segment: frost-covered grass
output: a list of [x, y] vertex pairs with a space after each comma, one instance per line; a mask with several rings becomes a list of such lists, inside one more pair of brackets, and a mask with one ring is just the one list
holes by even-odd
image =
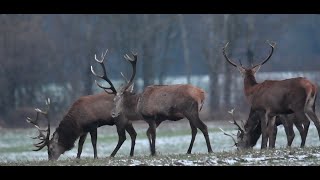
[[192, 166], [213, 165], [320, 165], [320, 141], [313, 123], [311, 123], [306, 144], [307, 148], [302, 149], [298, 148], [300, 144], [300, 136], [297, 130], [295, 129], [296, 136], [294, 140], [292, 149], [285, 148], [286, 144], [286, 138], [283, 127], [278, 126], [278, 133], [276, 145], [276, 150], [268, 150], [260, 151], [260, 139], [257, 145], [253, 150], [242, 152], [237, 152], [230, 137], [225, 136], [218, 128], [222, 128], [226, 131], [235, 133], [236, 131], [233, 126], [225, 122], [206, 122], [209, 132], [210, 140], [214, 153], [210, 154], [207, 153], [207, 147], [202, 133], [199, 129], [191, 155], [186, 154], [191, 138], [191, 132], [189, 124], [185, 119], [178, 122], [165, 122], [157, 128], [157, 135], [156, 144], [157, 156], [154, 157], [150, 156], [149, 145], [145, 132], [148, 126], [143, 122], [133, 123], [138, 134], [136, 142], [134, 158], [129, 156], [131, 142], [129, 134], [121, 149], [118, 152], [115, 158], [108, 158], [115, 147], [118, 139], [115, 126], [105, 126], [98, 129], [98, 160], [93, 160], [93, 151], [89, 134], [84, 145], [81, 160], [76, 160], [77, 148], [77, 142], [72, 150], [66, 152], [55, 162], [47, 162], [47, 148], [37, 152], [32, 151], [35, 140], [28, 137], [37, 135], [36, 129], [0, 129], [0, 165], [102, 165], [109, 165], [114, 166], [123, 165], [128, 166], [147, 165], [151, 166], [174, 165]]

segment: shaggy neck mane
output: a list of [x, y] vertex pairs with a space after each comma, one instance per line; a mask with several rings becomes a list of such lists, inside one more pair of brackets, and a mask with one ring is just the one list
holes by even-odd
[[74, 147], [74, 143], [79, 136], [80, 132], [80, 130], [77, 123], [73, 120], [73, 118], [68, 115], [66, 115], [60, 123], [56, 130], [59, 136], [58, 141], [59, 144], [63, 146], [66, 150], [69, 150], [73, 148]]

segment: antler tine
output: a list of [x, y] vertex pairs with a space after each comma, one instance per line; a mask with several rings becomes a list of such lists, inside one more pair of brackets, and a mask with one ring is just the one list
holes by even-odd
[[235, 67], [239, 66], [238, 65], [230, 60], [227, 56], [225, 52], [225, 50], [227, 47], [229, 43], [228, 41], [225, 46], [222, 48], [223, 52], [223, 54], [225, 58], [227, 61], [228, 62]]
[[131, 77], [129, 81], [127, 81], [127, 85], [123, 88], [124, 91], [128, 89], [133, 83], [133, 80], [135, 76], [136, 72], [136, 67], [137, 57], [137, 53], [130, 52], [133, 54], [134, 58], [133, 60], [127, 53], [126, 55], [125, 53], [124, 58], [131, 63], [133, 70]]
[[274, 48], [276, 46], [276, 42], [272, 42], [268, 40], [265, 41], [270, 45], [270, 46]]
[[97, 81], [96, 79], [95, 81], [96, 85], [101, 88], [104, 89], [105, 92], [109, 94], [114, 94], [113, 90], [112, 92], [106, 91], [108, 90], [112, 90], [112, 88], [111, 87], [107, 87], [103, 86], [98, 82]]
[[27, 117], [26, 121], [31, 124], [35, 125], [39, 124], [36, 122], [38, 119], [38, 112], [37, 114], [36, 117], [37, 115], [36, 120], [33, 121], [30, 117]]
[[33, 149], [33, 151], [39, 151], [40, 150], [48, 144], [46, 143], [41, 144], [43, 145], [36, 146], [35, 144], [34, 146], [38, 147], [36, 148], [38, 149]]
[[[35, 109], [36, 113], [36, 118], [37, 119], [33, 120], [29, 117], [27, 117], [26, 121], [29, 123], [33, 124], [36, 129], [38, 130], [39, 134], [39, 135], [35, 137], [30, 137], [33, 139], [38, 139], [41, 141], [33, 145], [39, 149], [33, 150], [36, 151], [40, 150], [48, 144], [50, 135], [50, 124], [49, 115], [50, 103], [50, 99], [49, 97], [46, 101], [46, 103], [47, 107], [45, 111], [42, 110], [38, 108]], [[47, 129], [41, 129], [38, 124], [39, 114], [43, 114], [46, 118], [48, 122], [48, 125]], [[44, 132], [48, 132], [47, 133], [45, 136]]]
[[272, 56], [274, 49], [274, 48], [276, 44], [275, 42], [271, 43], [270, 42], [269, 40], [266, 40], [266, 44], [267, 43], [270, 45], [271, 49], [271, 51], [267, 58], [264, 60], [263, 61], [263, 62], [256, 65], [253, 67], [257, 67], [257, 66], [265, 64], [270, 58]]
[[[129, 83], [129, 81], [121, 71], [121, 76], [124, 78], [127, 83]], [[134, 84], [132, 84], [130, 92], [132, 92], [134, 87]]]
[[134, 61], [127, 53], [126, 55], [125, 53], [124, 58], [130, 62], [130, 61]]
[[[106, 81], [107, 81], [110, 86], [111, 87], [107, 87], [103, 86], [100, 84], [96, 82], [96, 83], [100, 88], [104, 89], [107, 93], [112, 94], [116, 94], [117, 92], [115, 88], [114, 87], [113, 83], [111, 81], [107, 76], [106, 69], [104, 65], [104, 62], [103, 62], [106, 55], [108, 51], [108, 48], [105, 53], [101, 55], [101, 60], [98, 60], [96, 54], [95, 55], [95, 59], [101, 66], [103, 71], [103, 75], [99, 75], [93, 70], [93, 66], [91, 64], [91, 71], [93, 75], [102, 79]], [[108, 89], [112, 91], [113, 92], [109, 92], [107, 91]]]
[[227, 111], [232, 115], [233, 121], [234, 122], [228, 121], [231, 123], [237, 126], [241, 132], [242, 133], [244, 133], [245, 132], [243, 128], [237, 123], [234, 117], [234, 109], [230, 110], [232, 111]]
[[106, 53], [105, 51], [104, 55], [102, 51], [101, 60], [98, 60], [96, 54], [95, 55], [95, 60], [99, 63], [103, 63], [105, 57], [108, 51], [108, 49], [106, 49]]
[[44, 142], [45, 144], [45, 140], [41, 140], [40, 142], [32, 144], [36, 147], [37, 147], [41, 146]]
[[43, 130], [39, 128], [38, 124], [37, 120], [38, 122], [38, 114], [39, 114], [37, 111], [36, 116], [36, 120], [33, 121], [30, 117], [27, 117], [26, 121], [29, 123], [34, 125], [34, 127], [36, 127], [39, 131], [39, 135], [34, 137], [30, 137], [33, 139], [40, 139], [40, 137], [41, 137], [43, 133], [41, 131]]
[[234, 137], [226, 132], [221, 128], [219, 128], [224, 134], [225, 135], [231, 137], [235, 144], [236, 146], [237, 144], [237, 142]]
[[129, 83], [129, 81], [121, 71], [120, 73], [123, 78], [124, 78], [127, 83]]
[[229, 44], [229, 42], [227, 42], [223, 48], [223, 50], [225, 50]]
[[131, 53], [134, 57], [138, 55], [138, 53], [133, 51], [131, 51]]

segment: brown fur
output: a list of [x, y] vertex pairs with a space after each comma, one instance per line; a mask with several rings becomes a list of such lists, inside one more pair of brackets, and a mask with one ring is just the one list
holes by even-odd
[[[261, 123], [262, 127], [262, 132], [264, 132], [264, 127], [268, 126], [268, 135], [263, 135], [262, 148], [266, 147], [267, 140], [269, 136], [269, 146], [274, 147], [274, 139], [273, 134], [274, 128], [273, 128], [275, 121], [271, 118], [277, 115], [295, 113], [296, 118], [301, 118], [300, 122], [305, 122], [309, 121], [305, 117], [305, 110], [309, 105], [306, 103], [310, 100], [308, 94], [316, 94], [313, 87], [315, 86], [309, 81], [305, 78], [301, 77], [289, 79], [278, 81], [271, 81], [269, 80], [262, 83], [256, 83], [255, 78], [250, 75], [246, 73], [244, 81], [244, 88], [245, 94], [251, 106], [254, 111], [261, 111], [265, 112], [261, 116], [262, 122], [266, 122], [268, 125]], [[309, 113], [315, 114], [312, 119], [315, 123], [320, 128], [319, 120], [316, 118], [315, 113], [310, 111]], [[269, 118], [265, 121], [265, 113], [266, 113]], [[311, 109], [312, 104], [309, 108]]]
[[[312, 120], [315, 124], [317, 128], [319, 137], [320, 139], [320, 122], [315, 113], [314, 103], [316, 95], [315, 89], [315, 85], [305, 78], [301, 77], [282, 80], [278, 81], [272, 80], [268, 80], [258, 84], [255, 78], [255, 74], [263, 64], [267, 62], [273, 54], [275, 43], [268, 42], [271, 48], [271, 51], [268, 57], [260, 63], [250, 68], [246, 68], [231, 61], [226, 55], [225, 50], [228, 45], [228, 42], [223, 49], [223, 54], [228, 63], [237, 68], [244, 77], [244, 93], [251, 107], [250, 115], [253, 112], [259, 114], [259, 118], [261, 122], [262, 138], [261, 148], [266, 148], [269, 139], [269, 147], [274, 149], [275, 141], [274, 134], [276, 116], [281, 115], [285, 115], [294, 113], [295, 117], [299, 119], [300, 122], [305, 122]], [[306, 136], [307, 131], [304, 131], [304, 136]], [[314, 96], [310, 95], [314, 93]]]
[[[120, 130], [130, 119], [131, 121], [141, 119], [145, 120], [149, 125], [149, 129], [147, 130], [147, 134], [149, 141], [152, 155], [155, 155], [155, 134], [156, 128], [162, 121], [167, 120], [176, 121], [185, 117], [189, 120], [192, 131], [192, 139], [187, 153], [191, 153], [194, 140], [197, 132], [197, 127], [201, 130], [205, 137], [208, 149], [208, 152], [212, 152], [208, 134], [207, 127], [199, 118], [199, 114], [205, 98], [203, 89], [187, 84], [178, 84], [176, 85], [154, 85], [146, 87], [142, 93], [138, 94], [133, 94], [127, 91], [117, 93], [118, 99], [116, 102], [116, 111], [121, 113], [117, 126]], [[111, 155], [115, 155], [118, 150], [121, 146], [124, 140], [123, 133], [119, 133], [119, 141], [117, 146]]]
[[[85, 140], [87, 133], [90, 132], [91, 136], [91, 140], [93, 145], [94, 151], [94, 157], [97, 158], [96, 145], [96, 139], [97, 141], [96, 132], [98, 127], [105, 125], [109, 125], [111, 126], [115, 124], [115, 120], [111, 116], [111, 111], [113, 107], [113, 101], [114, 95], [110, 95], [104, 92], [92, 95], [90, 95], [81, 97], [73, 103], [54, 133], [59, 135], [58, 144], [63, 147], [65, 151], [72, 149], [74, 147], [74, 143], [80, 136], [79, 143], [79, 147], [77, 156], [79, 159], [82, 151], [82, 146]], [[136, 134], [130, 121], [125, 128], [131, 136], [132, 140], [132, 146], [130, 154], [132, 156], [134, 151], [134, 147]]]

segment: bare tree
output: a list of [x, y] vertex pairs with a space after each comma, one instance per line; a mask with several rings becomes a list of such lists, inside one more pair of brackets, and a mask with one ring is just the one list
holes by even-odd
[[178, 16], [179, 23], [181, 34], [181, 38], [183, 50], [183, 58], [185, 62], [186, 67], [187, 83], [190, 84], [191, 84], [190, 76], [191, 74], [190, 56], [190, 55], [188, 43], [187, 29], [184, 20], [184, 15], [180, 14], [176, 15]]

